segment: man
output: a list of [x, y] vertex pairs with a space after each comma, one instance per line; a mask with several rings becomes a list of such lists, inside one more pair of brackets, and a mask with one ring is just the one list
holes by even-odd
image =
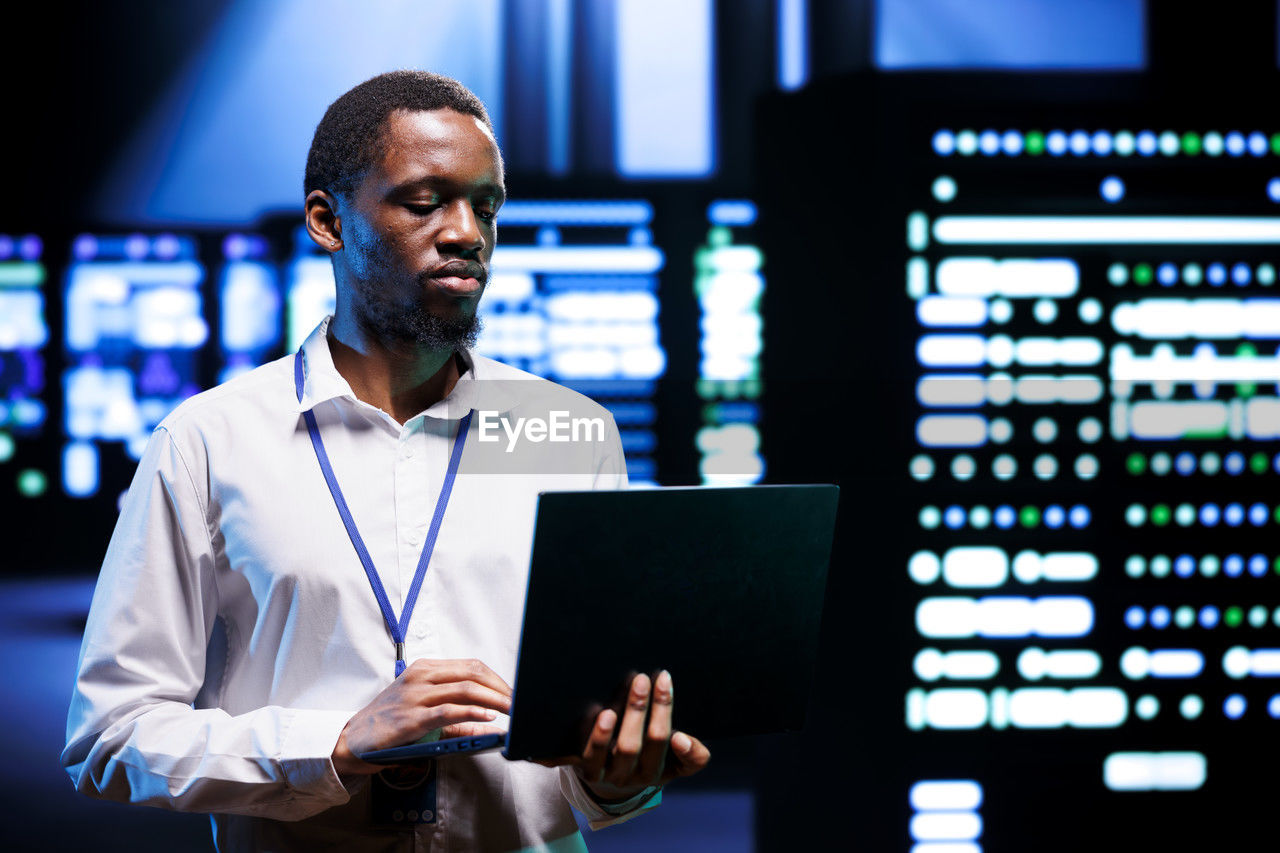
[[[547, 766], [507, 761], [497, 754], [441, 759], [424, 771], [381, 772], [358, 755], [428, 737], [490, 732], [508, 710], [537, 491], [624, 487], [626, 465], [609, 412], [568, 391], [470, 352], [505, 192], [501, 157], [482, 103], [456, 81], [421, 72], [394, 72], [367, 81], [336, 100], [317, 128], [306, 169], [306, 224], [312, 239], [333, 256], [337, 308], [295, 353], [184, 402], [158, 427], [139, 466], [108, 550], [87, 625], [62, 761], [81, 790], [91, 795], [212, 814], [218, 849], [583, 849], [566, 799], [600, 827], [656, 804], [661, 783], [705, 767], [710, 753], [695, 738], [670, 731], [674, 689], [668, 674], [635, 677], [623, 715], [600, 711], [581, 754]], [[510, 473], [478, 468], [477, 428], [469, 414], [489, 399], [511, 418], [568, 395], [609, 424], [604, 441], [524, 444]]]

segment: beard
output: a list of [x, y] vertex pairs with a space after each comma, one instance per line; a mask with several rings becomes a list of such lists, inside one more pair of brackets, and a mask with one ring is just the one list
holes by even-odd
[[484, 324], [478, 315], [460, 312], [452, 316], [442, 315], [423, 305], [403, 306], [386, 301], [380, 293], [364, 291], [363, 325], [383, 339], [401, 344], [415, 344], [436, 351], [454, 351], [474, 348]]

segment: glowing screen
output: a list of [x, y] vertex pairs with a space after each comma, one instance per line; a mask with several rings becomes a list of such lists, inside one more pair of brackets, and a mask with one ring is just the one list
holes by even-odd
[[199, 354], [209, 335], [201, 289], [205, 270], [196, 258], [194, 240], [173, 235], [112, 237], [85, 234], [74, 240], [73, 261], [67, 269], [64, 303], [66, 368], [63, 374], [65, 444], [63, 448], [62, 487], [70, 497], [90, 497], [99, 491], [102, 456], [109, 446], [120, 448], [132, 459], [139, 459], [152, 430], [179, 402], [201, 390]]
[[[911, 483], [909, 547], [899, 568], [910, 584], [908, 685], [902, 697], [902, 723], [916, 738], [916, 778], [909, 781], [911, 849], [1009, 850], [1079, 842], [1103, 815], [1148, 825], [1148, 838], [1176, 837], [1184, 824], [1153, 819], [1193, 797], [1249, 797], [1250, 742], [1280, 723], [1280, 548], [1276, 547], [1280, 461], [1280, 294], [1276, 290], [1280, 137], [1240, 115], [1202, 119], [1192, 112], [1155, 114], [950, 111], [935, 113], [903, 134], [901, 164], [913, 190], [903, 195], [904, 298], [914, 326], [913, 447], [902, 467]], [[1021, 821], [997, 830], [998, 823], [1065, 783], [1070, 789], [1040, 828]], [[931, 771], [926, 753], [941, 744], [972, 751], [968, 761], [951, 754]], [[1069, 817], [1079, 826], [1059, 839], [1050, 838]], [[1037, 770], [1017, 769], [1032, 754]]]
[[48, 478], [46, 471], [28, 460], [18, 445], [40, 437], [47, 418], [47, 407], [45, 402], [46, 366], [45, 348], [49, 338], [44, 287], [46, 272], [41, 260], [43, 244], [35, 235], [12, 236], [0, 234], [0, 463], [15, 473], [5, 489], [15, 488], [22, 496], [35, 497], [46, 491]]

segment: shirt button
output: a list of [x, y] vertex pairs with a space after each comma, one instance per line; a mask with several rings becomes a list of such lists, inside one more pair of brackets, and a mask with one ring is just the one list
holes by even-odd
[[421, 537], [419, 531], [410, 531], [406, 536], [406, 540], [410, 546], [416, 546], [421, 541]]

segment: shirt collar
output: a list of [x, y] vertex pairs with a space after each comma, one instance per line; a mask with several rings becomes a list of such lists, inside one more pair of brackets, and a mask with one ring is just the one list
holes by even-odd
[[[518, 403], [505, 381], [477, 381], [494, 379], [487, 375], [489, 366], [465, 349], [459, 349], [459, 354], [466, 367], [450, 394], [415, 417], [426, 416], [439, 419], [458, 420], [472, 409], [507, 412]], [[306, 339], [301, 347], [305, 367], [302, 397], [296, 408], [299, 413], [305, 412], [326, 401], [342, 398], [353, 403], [359, 402], [349, 384], [335, 368], [327, 339], [327, 333], [332, 319], [331, 315], [326, 317]]]

